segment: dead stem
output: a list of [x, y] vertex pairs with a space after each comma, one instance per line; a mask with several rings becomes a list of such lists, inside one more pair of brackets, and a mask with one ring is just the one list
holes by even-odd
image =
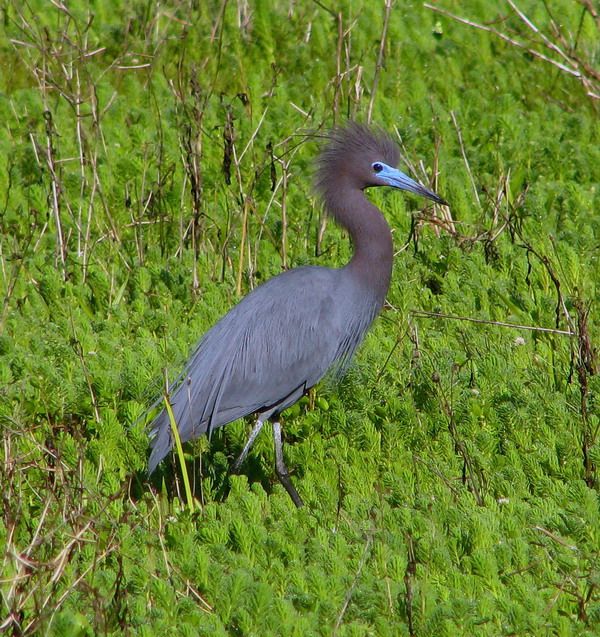
[[380, 76], [381, 70], [383, 68], [389, 21], [392, 5], [392, 0], [385, 0], [385, 9], [382, 30], [378, 55], [374, 73], [373, 82], [371, 90], [371, 94], [368, 106], [366, 122], [370, 124]]

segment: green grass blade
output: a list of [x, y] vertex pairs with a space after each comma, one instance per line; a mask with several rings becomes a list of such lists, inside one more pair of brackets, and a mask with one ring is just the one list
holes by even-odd
[[168, 398], [165, 394], [164, 400], [170, 423], [178, 457], [183, 478], [187, 501], [190, 512], [194, 512], [194, 503], [191, 488], [180, 437], [176, 421]]

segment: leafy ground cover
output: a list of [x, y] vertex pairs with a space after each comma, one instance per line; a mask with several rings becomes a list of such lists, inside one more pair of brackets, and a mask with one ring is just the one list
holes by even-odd
[[[600, 244], [599, 19], [596, 7], [586, 0], [408, 3], [346, 1], [332, 11], [329, 3], [266, 1], [44, 3], [3, 2], [0, 48], [0, 401], [2, 512], [0, 519], [0, 630], [13, 635], [353, 635], [597, 635], [600, 620], [599, 401], [597, 312]], [[184, 448], [195, 501], [187, 503], [176, 463], [165, 463], [150, 481], [146, 474], [148, 443], [143, 415], [161, 390], [163, 374], [174, 377], [197, 338], [245, 292], [285, 268], [305, 264], [342, 265], [351, 255], [347, 237], [325, 220], [311, 190], [311, 167], [321, 132], [349, 118], [376, 122], [397, 136], [409, 169], [451, 202], [450, 213], [397, 193], [371, 193], [393, 226], [397, 255], [388, 304], [347, 375], [337, 388], [324, 383], [288, 412], [284, 425], [288, 466], [307, 506], [297, 511], [274, 477], [270, 433], [261, 434], [240, 477], [227, 472], [242, 446], [250, 423], [239, 421]]]

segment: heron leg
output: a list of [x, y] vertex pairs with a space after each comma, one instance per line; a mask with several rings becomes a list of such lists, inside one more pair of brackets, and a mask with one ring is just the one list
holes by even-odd
[[273, 432], [275, 452], [275, 470], [278, 478], [290, 496], [295, 505], [299, 508], [305, 505], [292, 483], [289, 474], [289, 472], [284, 462], [283, 455], [283, 449], [281, 433], [281, 426], [279, 422], [275, 421], [273, 424]]
[[263, 426], [264, 421], [258, 418], [243, 449], [241, 453], [233, 464], [231, 468], [231, 472], [236, 473], [238, 472], [247, 456], [255, 440], [259, 434]]

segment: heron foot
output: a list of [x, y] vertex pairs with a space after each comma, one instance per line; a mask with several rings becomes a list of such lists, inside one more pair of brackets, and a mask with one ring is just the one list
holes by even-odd
[[297, 508], [304, 506], [304, 504], [300, 496], [293, 485], [290, 478], [288, 470], [284, 462], [283, 455], [283, 449], [281, 433], [281, 426], [279, 422], [273, 422], [273, 432], [275, 452], [275, 471], [279, 480], [290, 496]]

